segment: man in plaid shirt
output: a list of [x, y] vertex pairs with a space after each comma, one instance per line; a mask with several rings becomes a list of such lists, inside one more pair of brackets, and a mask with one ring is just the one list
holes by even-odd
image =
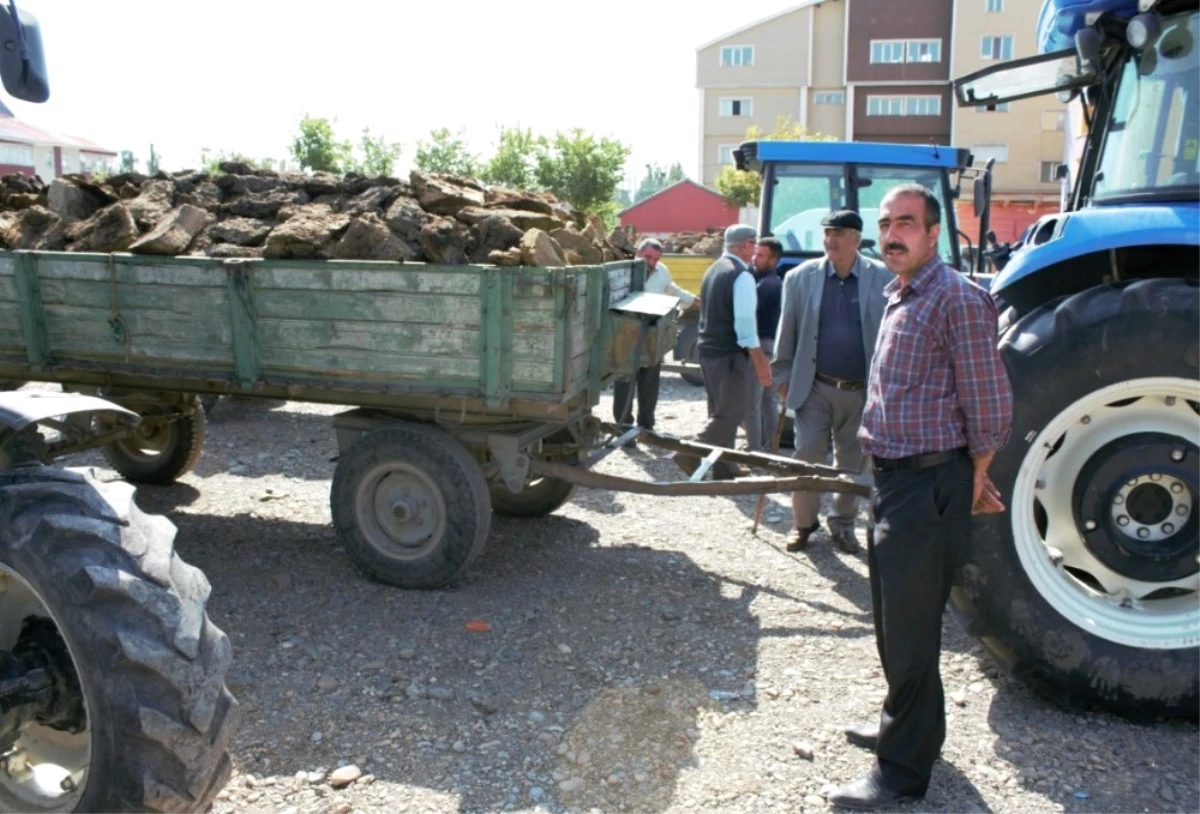
[[891, 807], [903, 799], [923, 796], [945, 736], [944, 694], [939, 669], [942, 615], [970, 528], [970, 514], [1006, 510], [986, 471], [995, 453], [1007, 442], [1012, 414], [1012, 391], [997, 348], [997, 309], [987, 292], [941, 262], [937, 252], [941, 215], [939, 200], [924, 186], [908, 184], [891, 189], [879, 206], [879, 239], [885, 263], [896, 278], [883, 290], [888, 299], [868, 380], [868, 390], [859, 437], [864, 453], [871, 455], [876, 479], [875, 538], [867, 550], [877, 646], [888, 687], [879, 722], [846, 729], [850, 742], [875, 750], [877, 763], [868, 775], [829, 794], [834, 805], [864, 810]]

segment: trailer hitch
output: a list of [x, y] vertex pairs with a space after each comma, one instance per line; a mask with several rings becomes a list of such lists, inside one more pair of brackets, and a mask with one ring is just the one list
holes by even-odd
[[24, 621], [17, 643], [11, 651], [0, 651], [0, 754], [8, 752], [24, 727], [34, 722], [57, 729], [75, 733], [83, 730], [86, 720], [82, 692], [65, 643], [52, 620], [39, 617], [28, 617]]

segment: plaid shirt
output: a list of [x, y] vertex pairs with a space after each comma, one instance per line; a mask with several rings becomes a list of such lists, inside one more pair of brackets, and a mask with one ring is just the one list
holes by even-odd
[[883, 290], [888, 299], [869, 375], [867, 396], [859, 437], [864, 453], [892, 459], [965, 447], [976, 457], [998, 450], [1007, 442], [1012, 418], [1012, 390], [997, 348], [998, 316], [995, 304], [986, 292], [935, 257], [919, 269], [906, 287], [897, 277]]

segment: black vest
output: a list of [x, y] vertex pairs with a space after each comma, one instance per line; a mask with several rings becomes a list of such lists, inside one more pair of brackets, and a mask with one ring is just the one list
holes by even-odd
[[701, 307], [699, 325], [698, 351], [702, 357], [714, 357], [741, 352], [742, 348], [738, 344], [734, 322], [733, 289], [734, 282], [740, 274], [749, 273], [742, 264], [728, 256], [723, 256], [707, 270], [701, 285]]

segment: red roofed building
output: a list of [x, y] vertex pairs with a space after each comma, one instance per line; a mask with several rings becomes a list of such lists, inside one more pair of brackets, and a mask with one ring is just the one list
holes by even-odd
[[718, 193], [688, 179], [684, 179], [648, 197], [618, 213], [621, 227], [633, 226], [640, 235], [655, 236], [694, 232], [704, 232], [709, 229], [721, 230], [739, 221], [739, 209]]
[[41, 177], [46, 182], [68, 173], [88, 173], [100, 168], [108, 168], [117, 157], [117, 153], [85, 139], [42, 129], [17, 119], [7, 107], [0, 103], [0, 175], [15, 173]]

